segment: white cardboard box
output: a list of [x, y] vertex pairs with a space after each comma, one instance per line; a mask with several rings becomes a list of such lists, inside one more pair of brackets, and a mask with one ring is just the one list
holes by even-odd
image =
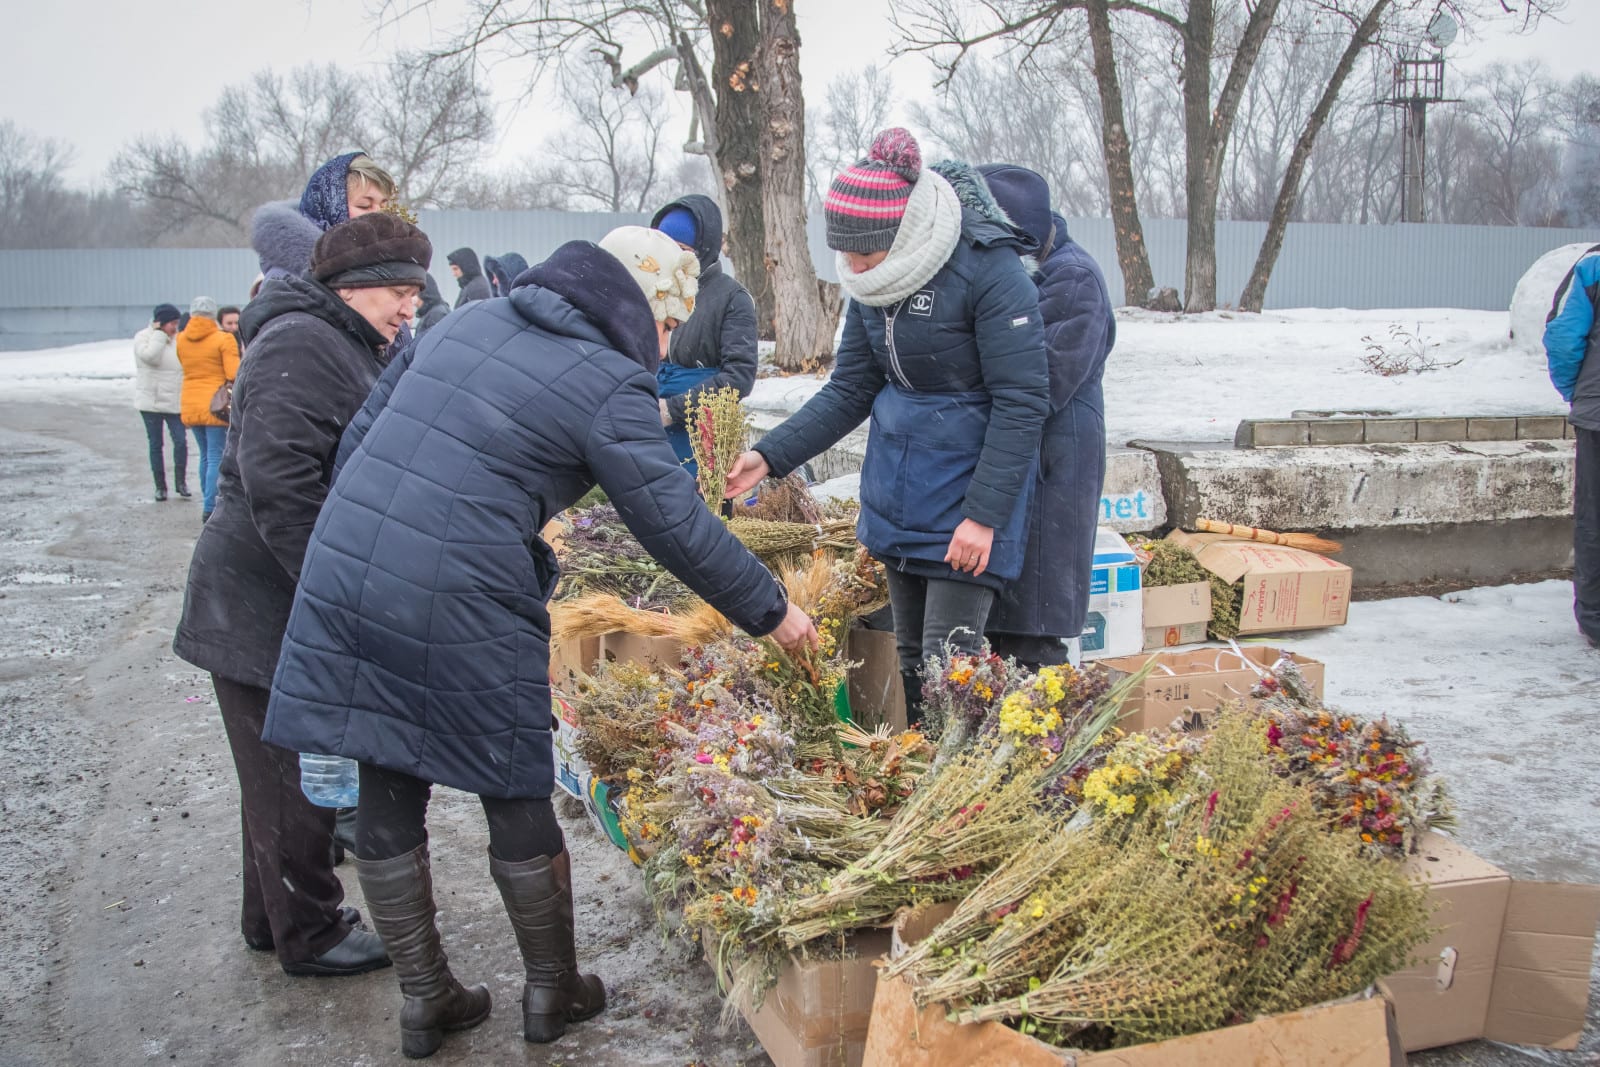
[[1088, 614], [1079, 645], [1082, 657], [1086, 661], [1134, 654], [1142, 651], [1144, 642], [1141, 570], [1135, 554], [1121, 535], [1102, 526], [1097, 532], [1092, 572]]

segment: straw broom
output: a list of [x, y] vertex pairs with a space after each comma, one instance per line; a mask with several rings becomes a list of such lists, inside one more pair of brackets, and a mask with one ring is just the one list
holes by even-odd
[[1282, 533], [1243, 525], [1231, 524], [1204, 518], [1196, 519], [1196, 529], [1203, 532], [1219, 533], [1242, 539], [1285, 546], [1325, 555], [1338, 554], [1342, 549], [1342, 543], [1303, 533]]

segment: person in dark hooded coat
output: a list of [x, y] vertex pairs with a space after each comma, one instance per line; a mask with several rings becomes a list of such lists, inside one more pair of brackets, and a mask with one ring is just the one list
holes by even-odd
[[1049, 397], [1038, 294], [1019, 259], [1034, 243], [1005, 220], [976, 171], [959, 163], [923, 168], [919, 146], [907, 130], [896, 128], [878, 134], [867, 157], [834, 178], [825, 200], [828, 244], [837, 251], [840, 283], [851, 299], [833, 374], [819, 392], [736, 461], [728, 480], [730, 498], [751, 490], [765, 475], [784, 476], [871, 417], [861, 479], [860, 540], [886, 567], [909, 718], [919, 719], [922, 664], [949, 646], [968, 653], [978, 650], [997, 593], [1021, 574], [1028, 509]]
[[489, 283], [484, 277], [477, 254], [471, 248], [463, 247], [448, 254], [447, 259], [453, 274], [457, 278], [460, 289], [454, 307], [459, 308], [468, 303], [490, 299], [493, 295]]
[[388, 964], [378, 936], [351, 926], [352, 916], [339, 910], [344, 892], [332, 869], [333, 811], [313, 806], [301, 791], [297, 754], [261, 740], [270, 688], [307, 542], [327, 491], [341, 433], [375, 384], [400, 324], [410, 318], [432, 250], [416, 227], [388, 214], [370, 214], [332, 228], [316, 242], [308, 275], [275, 279], [244, 311], [241, 327], [251, 355], [240, 365], [220, 470], [217, 507], [195, 546], [173, 649], [181, 658], [210, 673], [240, 782], [244, 865], [242, 933], [252, 948], [275, 949], [283, 969], [292, 974], [353, 974]]
[[1039, 243], [1037, 283], [1049, 365], [1050, 411], [1042, 435], [1040, 463], [1030, 515], [1026, 554], [1021, 575], [1002, 590], [987, 628], [993, 650], [1031, 668], [1066, 661], [1065, 640], [1080, 636], [1085, 624], [1106, 454], [1102, 374], [1115, 340], [1115, 320], [1104, 276], [1091, 256], [1070, 237], [1065, 220], [1051, 211], [1049, 186], [1041, 175], [1020, 166], [1005, 164], [980, 167], [997, 202], [1014, 222]]
[[692, 319], [673, 332], [668, 354], [657, 374], [663, 424], [681, 462], [695, 472], [687, 422], [690, 402], [701, 392], [733, 387], [743, 399], [753, 389], [758, 363], [756, 306], [750, 293], [722, 269], [719, 258], [723, 242], [723, 222], [720, 210], [712, 199], [696, 193], [671, 202], [657, 212], [651, 224], [697, 255], [700, 265], [700, 291]]
[[435, 279], [430, 273], [425, 282], [418, 311], [414, 335], [418, 339], [429, 329], [438, 323], [450, 312], [451, 308], [444, 300]]
[[558, 579], [558, 563], [539, 531], [598, 482], [646, 549], [737, 625], [792, 648], [815, 643], [815, 628], [772, 576], [705, 505], [666, 443], [657, 415], [654, 375], [669, 327], [690, 317], [696, 261], [655, 230], [626, 226], [596, 245], [572, 241], [526, 272], [511, 295], [456, 312], [416, 344], [408, 369], [382, 380], [342, 444], [346, 458], [311, 538], [274, 685], [264, 738], [287, 748], [346, 756], [361, 763], [356, 856], [362, 887], [407, 995], [401, 1015], [403, 1051], [416, 1057], [433, 1052], [445, 1030], [474, 1024], [477, 1001], [451, 977], [436, 928], [424, 815], [433, 783], [477, 793], [489, 820], [490, 872], [501, 893], [525, 963], [524, 1037], [546, 1042], [605, 1007], [602, 983], [577, 971], [569, 858], [549, 799], [554, 788], [547, 602]]

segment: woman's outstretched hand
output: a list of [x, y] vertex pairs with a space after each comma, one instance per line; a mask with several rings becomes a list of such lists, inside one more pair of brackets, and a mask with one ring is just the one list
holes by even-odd
[[730, 469], [726, 483], [725, 499], [732, 499], [746, 494], [768, 476], [770, 469], [766, 460], [758, 451], [750, 450], [741, 454]]
[[768, 635], [789, 653], [796, 653], [817, 649], [819, 645], [819, 636], [812, 620], [807, 613], [791, 602], [788, 606], [784, 620]]
[[980, 575], [987, 569], [993, 544], [994, 530], [969, 518], [963, 520], [957, 527], [947, 550], [945, 561], [957, 571]]

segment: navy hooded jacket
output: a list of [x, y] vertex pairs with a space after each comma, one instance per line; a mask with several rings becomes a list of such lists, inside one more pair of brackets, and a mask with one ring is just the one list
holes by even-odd
[[1086, 618], [1106, 456], [1102, 375], [1115, 339], [1115, 319], [1103, 274], [1091, 256], [1069, 236], [1066, 220], [1054, 215], [1054, 243], [1037, 276], [1050, 378], [1050, 411], [1041, 440], [1038, 476], [1029, 515], [1025, 560], [1018, 579], [1002, 589], [986, 628], [993, 633], [1072, 638], [1082, 634]]
[[637, 286], [620, 262], [588, 242], [571, 242], [518, 280], [532, 283], [456, 312], [417, 343], [409, 368], [381, 383], [344, 441], [348, 455], [310, 539], [269, 705], [264, 740], [290, 749], [342, 755], [478, 794], [504, 798], [547, 798], [553, 789], [548, 601], [558, 578], [555, 556], [539, 535], [543, 525], [599, 482], [643, 546], [705, 599], [750, 633], [768, 633], [783, 620], [787, 602], [779, 584], [706, 507], [665, 441], [654, 391], [658, 346], [653, 318]]
[[[907, 572], [1001, 587], [1022, 570], [1022, 536], [1048, 399], [1046, 367], [1037, 292], [1018, 255], [1032, 246], [1011, 227], [965, 207], [960, 240], [948, 261], [921, 291], [887, 308], [850, 302], [835, 367], [826, 385], [802, 409], [754, 445], [780, 477], [829, 447], [871, 415], [869, 439], [861, 477], [861, 515], [857, 535], [876, 557]], [[965, 517], [996, 530], [989, 568], [979, 577], [951, 569], [944, 559], [952, 534]]]
[[704, 391], [733, 387], [742, 398], [751, 394], [758, 367], [757, 309], [750, 293], [722, 269], [719, 258], [723, 239], [723, 221], [719, 207], [707, 196], [692, 194], [663, 206], [651, 220], [655, 228], [669, 211], [681, 207], [694, 218], [696, 230], [694, 248], [701, 267], [698, 292], [692, 316], [672, 332], [668, 356], [670, 363], [683, 368], [714, 368], [716, 373], [684, 392], [666, 399], [674, 426], [684, 425], [690, 399]]

